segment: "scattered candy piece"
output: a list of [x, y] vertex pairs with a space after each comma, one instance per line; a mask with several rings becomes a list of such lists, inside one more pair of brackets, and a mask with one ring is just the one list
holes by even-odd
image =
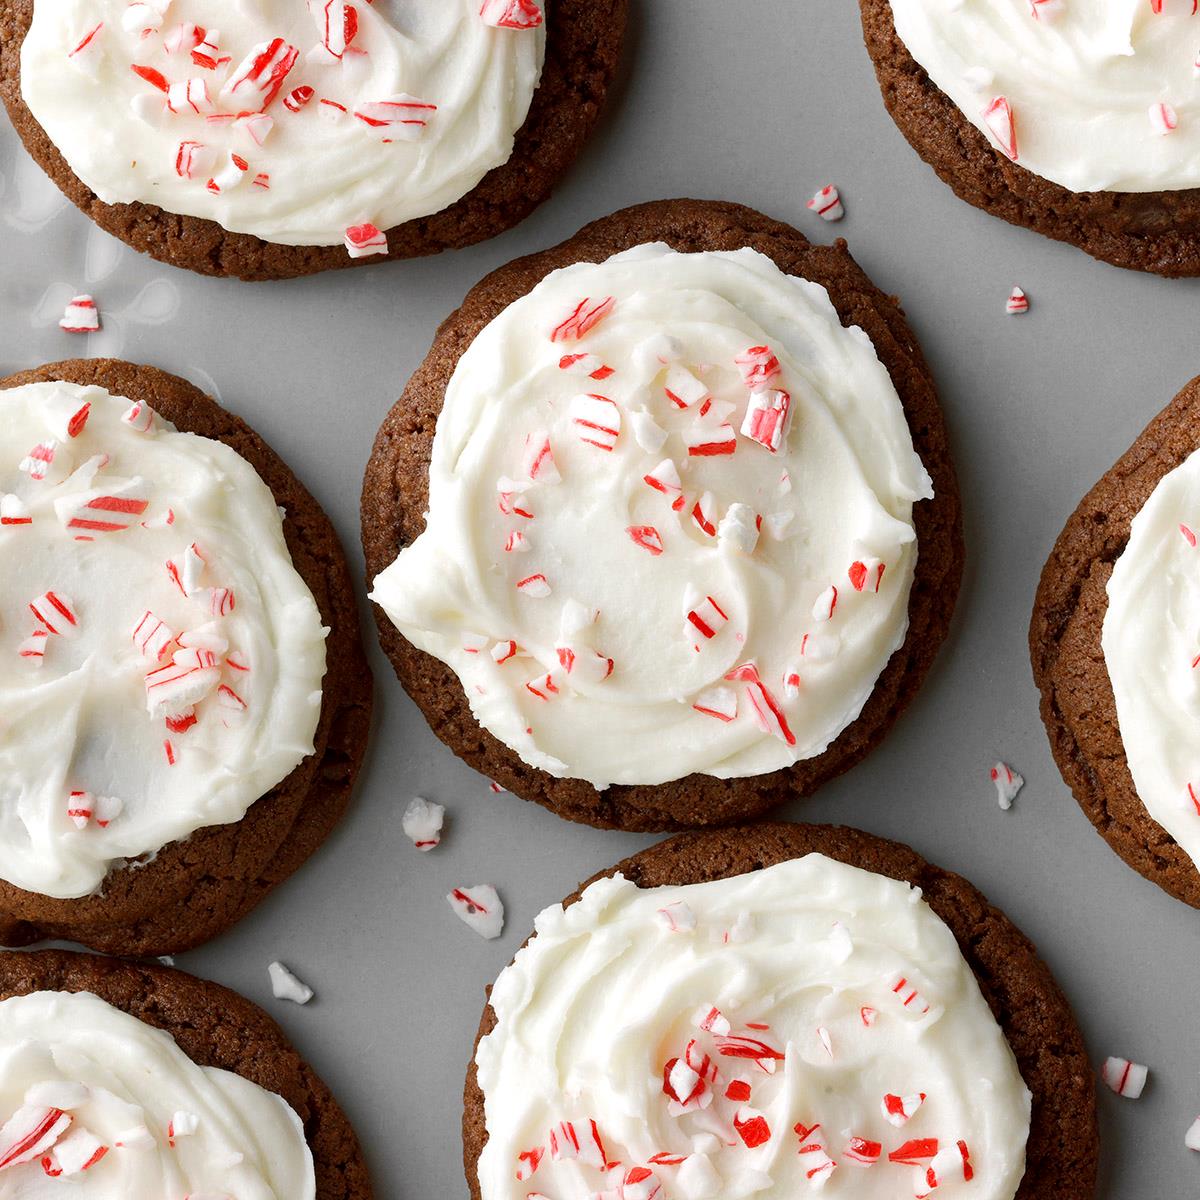
[[488, 884], [456, 888], [447, 895], [447, 901], [460, 919], [484, 938], [490, 940], [499, 937], [503, 931], [504, 908], [495, 888]]
[[578, 437], [585, 443], [610, 453], [615, 447], [621, 427], [621, 411], [613, 400], [597, 394], [579, 394], [571, 400], [569, 410]]
[[671, 932], [690, 932], [696, 928], [697, 922], [695, 914], [688, 904], [682, 901], [675, 901], [658, 910], [656, 915], [659, 921]]
[[1101, 1067], [1101, 1079], [1116, 1095], [1135, 1100], [1141, 1096], [1148, 1078], [1148, 1068], [1144, 1066], [1119, 1057], [1108, 1057]]
[[550, 340], [555, 343], [580, 340], [612, 312], [615, 306], [615, 298], [610, 296], [597, 301], [587, 298], [582, 299], [575, 308], [551, 333]]
[[356, 259], [375, 255], [388, 253], [388, 245], [386, 235], [373, 224], [365, 223], [360, 225], [351, 226], [346, 229], [344, 240], [349, 257]]
[[1015, 120], [1009, 100], [1003, 96], [996, 96], [983, 111], [982, 116], [985, 125], [992, 135], [1005, 155], [1014, 162], [1018, 161], [1018, 151]]
[[1197, 1117], [1187, 1131], [1184, 1138], [1184, 1142], [1186, 1147], [1194, 1151], [1200, 1151], [1200, 1117]]
[[17, 1110], [0, 1130], [0, 1170], [31, 1161], [52, 1147], [70, 1126], [72, 1118], [60, 1109], [27, 1105]]
[[1010, 809], [1015, 798], [1024, 785], [1023, 777], [1014, 771], [1003, 762], [998, 762], [990, 769], [990, 777], [996, 788], [998, 801], [1000, 808], [1006, 811]]
[[543, 22], [542, 12], [532, 0], [483, 0], [480, 15], [485, 24], [499, 28], [525, 30], [539, 27]]
[[826, 185], [817, 192], [807, 203], [808, 208], [827, 221], [838, 221], [844, 216], [844, 210], [838, 190], [834, 185]]
[[1175, 130], [1178, 124], [1178, 118], [1175, 109], [1167, 103], [1157, 103], [1149, 107], [1148, 114], [1149, 121], [1153, 133], [1158, 136], [1163, 136]]
[[885, 1094], [881, 1103], [881, 1111], [888, 1123], [898, 1128], [907, 1123], [922, 1105], [926, 1098], [926, 1094], [922, 1092], [902, 1096], [891, 1094]]
[[88, 333], [98, 331], [101, 327], [99, 310], [91, 295], [82, 294], [75, 297], [69, 302], [59, 323], [60, 328], [69, 333]]
[[284, 965], [277, 960], [268, 965], [268, 972], [273, 994], [278, 999], [287, 1000], [300, 1005], [307, 1004], [314, 996], [313, 989], [302, 982]]
[[420, 797], [416, 797], [409, 804], [402, 818], [402, 830], [418, 850], [430, 851], [440, 843], [445, 811], [444, 805], [429, 802]]
[[1006, 303], [1006, 315], [1025, 315], [1029, 309], [1029, 301], [1022, 288], [1014, 286]]

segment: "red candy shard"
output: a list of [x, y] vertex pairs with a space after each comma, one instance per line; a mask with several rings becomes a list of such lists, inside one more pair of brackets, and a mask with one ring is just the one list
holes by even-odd
[[72, 1117], [61, 1109], [35, 1106], [23, 1106], [0, 1129], [0, 1170], [32, 1161], [51, 1148], [66, 1131], [72, 1121]]
[[664, 545], [659, 531], [654, 526], [631, 526], [626, 528], [626, 532], [635, 544], [656, 557], [664, 553]]
[[265, 111], [277, 96], [299, 56], [299, 51], [279, 36], [270, 41], [257, 44], [230, 75], [221, 90], [221, 98], [224, 102], [245, 106], [257, 101], [257, 111]]
[[907, 1165], [919, 1166], [924, 1161], [933, 1158], [938, 1152], [938, 1138], [924, 1138], [909, 1140], [888, 1154], [889, 1162]]
[[752, 1149], [764, 1144], [770, 1140], [771, 1133], [768, 1123], [764, 1117], [750, 1109], [742, 1109], [736, 1113], [733, 1120], [734, 1128], [747, 1148]]
[[1009, 100], [1003, 96], [996, 96], [983, 111], [982, 118], [985, 125], [994, 138], [1005, 155], [1014, 162], [1018, 161], [1018, 151], [1015, 120]]

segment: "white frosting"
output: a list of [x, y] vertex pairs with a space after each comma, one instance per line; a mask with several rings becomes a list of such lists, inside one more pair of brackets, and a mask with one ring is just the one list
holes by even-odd
[[[792, 1199], [809, 1194], [818, 1153], [798, 1154], [799, 1146], [819, 1141], [835, 1163], [825, 1195], [884, 1200], [927, 1192], [923, 1170], [888, 1160], [909, 1139], [937, 1138], [940, 1152], [965, 1141], [974, 1175], [969, 1184], [946, 1168], [937, 1196], [1011, 1200], [1023, 1175], [1031, 1102], [1012, 1053], [950, 931], [909, 885], [814, 855], [718, 882], [641, 890], [620, 876], [596, 882], [572, 906], [547, 908], [537, 919], [536, 934], [499, 978], [490, 996], [498, 1023], [476, 1051], [488, 1138], [478, 1164], [483, 1200], [522, 1200], [530, 1191], [553, 1197], [607, 1194], [628, 1169], [665, 1153], [688, 1161], [653, 1167], [665, 1200]], [[519, 1154], [549, 1144], [547, 1131], [563, 1120], [584, 1128], [594, 1119], [613, 1171], [546, 1153], [531, 1178], [518, 1183]], [[718, 1068], [708, 1105], [675, 1115], [664, 1089], [664, 1069], [693, 1040]], [[722, 1039], [698, 1029], [698, 1019], [715, 1006], [737, 1034], [755, 1037], [785, 1057], [765, 1063], [721, 1054]], [[918, 1097], [926, 1097], [902, 1128], [884, 1119], [883, 1096]], [[856, 1166], [844, 1153], [852, 1136], [882, 1144], [878, 1160], [869, 1170]], [[759, 1115], [767, 1122], [770, 1140], [750, 1149], [733, 1126]], [[749, 1081], [750, 1101], [725, 1100], [731, 1080]], [[794, 1126], [821, 1128], [800, 1140]], [[664, 908], [682, 928], [672, 932]]]
[[[973, 124], [988, 133], [982, 113], [995, 97], [1007, 97], [1015, 120], [1018, 164], [1077, 193], [1102, 190], [1142, 192], [1200, 187], [1200, 99], [1195, 66], [1200, 38], [1200, 19], [1193, 15], [1190, 0], [1166, 0], [1157, 14], [1149, 0], [974, 0], [891, 0], [897, 32], [912, 56]], [[1165, 102], [1179, 118], [1177, 128], [1164, 135], [1157, 132], [1150, 109]]]
[[[0, 1200], [47, 1200], [68, 1195], [83, 1200], [311, 1200], [316, 1195], [313, 1162], [299, 1118], [280, 1097], [233, 1073], [195, 1065], [167, 1034], [87, 993], [42, 992], [0, 1001], [0, 1122], [8, 1122], [23, 1106], [61, 1108], [72, 1118], [69, 1126], [51, 1151], [50, 1169], [66, 1168], [61, 1176], [49, 1176], [38, 1158], [0, 1170]], [[108, 1148], [93, 1166], [72, 1172], [70, 1138]]]
[[[408, 640], [454, 667], [480, 723], [534, 767], [594, 783], [660, 783], [697, 771], [720, 777], [754, 776], [820, 753], [858, 716], [889, 656], [903, 643], [916, 556], [912, 503], [932, 494], [890, 378], [861, 329], [842, 327], [823, 287], [784, 274], [756, 251], [685, 254], [648, 244], [598, 264], [579, 264], [551, 275], [500, 314], [461, 356], [446, 394], [433, 445], [427, 531], [375, 580], [374, 596]], [[751, 400], [734, 358], [762, 344], [772, 348], [782, 368], [770, 387], [791, 393], [791, 417], [777, 453], [738, 433]], [[621, 430], [607, 453], [582, 438], [606, 439], [577, 422], [581, 392], [613, 401]], [[612, 311], [581, 339], [552, 342], [549, 335], [584, 297], [616, 299]], [[727, 674], [752, 661], [791, 733], [761, 727], [754, 716], [755, 685]], [[532, 484], [523, 461], [526, 437], [539, 431], [549, 436], [556, 468]], [[680, 511], [644, 478], [668, 458], [679, 471], [685, 503]], [[684, 617], [710, 596], [729, 620], [707, 640]], [[690, 457], [686, 440], [699, 429], [706, 439], [737, 441], [733, 455]], [[683, 412], [666, 398], [669, 386], [714, 398], [707, 418], [699, 419], [700, 398]], [[707, 493], [718, 536], [706, 536], [690, 514]], [[598, 379], [559, 367], [562, 356], [581, 354], [585, 371], [607, 365], [614, 373]], [[629, 529], [650, 525], [663, 546], [661, 554], [636, 543]], [[696, 710], [735, 700], [739, 715], [728, 723]], [[855, 591], [848, 572], [855, 561], [873, 564], [863, 591]], [[551, 594], [518, 590], [518, 581], [544, 573]], [[540, 691], [547, 672], [559, 693], [543, 702], [526, 684]], [[576, 650], [575, 670], [563, 671], [559, 647]], [[832, 587], [839, 589], [835, 615], [826, 621]], [[521, 652], [500, 663], [509, 639]], [[525, 551], [505, 552], [514, 533]], [[877, 593], [875, 559], [886, 568]]]
[[1200, 867], [1200, 664], [1200, 550], [1191, 541], [1200, 533], [1200, 451], [1164, 476], [1132, 523], [1128, 544], [1115, 565], [1108, 584], [1108, 606], [1103, 625], [1102, 648], [1114, 693], [1122, 741], [1137, 793], [1152, 818], [1165, 829]]
[[[507, 161], [538, 82], [545, 48], [544, 26], [533, 30], [495, 29], [480, 18], [480, 0], [386, 0], [357, 4], [358, 34], [340, 61], [326, 53], [305, 0], [151, 0], [167, 12], [159, 30], [148, 35], [122, 27], [128, 0], [38, 0], [21, 55], [21, 96], [78, 177], [106, 203], [146, 201], [170, 212], [214, 220], [227, 229], [287, 245], [339, 245], [348, 226], [370, 222], [383, 229], [440, 211], [473, 189], [487, 171]], [[300, 55], [267, 112], [275, 123], [261, 146], [241, 127], [195, 114], [161, 114], [163, 95], [131, 70], [131, 63], [154, 68], [173, 83], [203, 77], [216, 112], [235, 113], [260, 106], [252, 97], [220, 98], [222, 84], [256, 46], [282, 36]], [[184, 179], [175, 170], [179, 145], [195, 140], [226, 158], [231, 151], [242, 156], [250, 168], [240, 185], [213, 195], [206, 187], [212, 167]], [[423, 131], [372, 127], [351, 115], [356, 108], [402, 95], [438, 105]], [[188, 51], [166, 53], [163, 40], [183, 23], [219, 30], [219, 55], [233, 61], [210, 70], [194, 64]], [[287, 110], [283, 99], [298, 86], [314, 87], [316, 95], [299, 113]], [[104, 26], [89, 51], [69, 59], [68, 54], [99, 21]], [[269, 174], [269, 191], [252, 184], [259, 173]], [[344, 105], [345, 114], [319, 102], [324, 98]]]
[[[325, 666], [324, 629], [313, 597], [291, 563], [275, 498], [250, 465], [228, 446], [165, 426], [142, 434], [121, 419], [131, 403], [98, 388], [46, 382], [0, 392], [0, 493], [11, 512], [26, 510], [31, 524], [0, 524], [0, 879], [56, 898], [88, 895], [120, 861], [148, 854], [203, 827], [234, 822], [313, 750]], [[159, 660], [139, 652], [132, 635], [147, 610], [188, 641], [207, 634], [216, 662], [198, 680], [202, 694], [195, 702], [167, 704], [166, 715], [179, 716], [192, 706], [198, 722], [183, 732], [171, 732], [162, 713], [151, 714], [146, 677], [183, 651], [172, 641]], [[68, 527], [74, 497], [113, 492], [149, 500], [123, 531], [93, 532]], [[79, 622], [74, 636], [47, 635], [40, 667], [19, 652], [38, 624], [28, 605], [50, 590], [71, 602]], [[48, 477], [38, 482], [17, 466], [34, 445], [46, 443], [62, 415], [91, 402], [83, 432], [60, 442]], [[190, 597], [172, 582], [166, 566], [194, 543], [206, 558]], [[71, 791], [87, 791], [93, 816], [79, 827], [69, 814]], [[214, 617], [214, 588], [232, 591], [233, 611]]]

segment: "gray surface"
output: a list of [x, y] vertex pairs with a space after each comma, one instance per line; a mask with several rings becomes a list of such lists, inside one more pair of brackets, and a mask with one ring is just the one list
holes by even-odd
[[[0, 365], [5, 372], [62, 357], [113, 352], [181, 373], [209, 389], [263, 433], [325, 504], [361, 572], [356, 526], [359, 481], [376, 427], [426, 350], [436, 326], [487, 269], [566, 237], [587, 220], [636, 201], [684, 194], [745, 201], [822, 239], [841, 234], [878, 285], [900, 294], [936, 373], [953, 438], [967, 512], [970, 565], [954, 634], [923, 694], [885, 745], [853, 773], [781, 815], [844, 822], [910, 842], [931, 860], [967, 875], [1037, 942], [1076, 1006], [1094, 1061], [1116, 1052], [1151, 1065], [1151, 1084], [1140, 1103], [1103, 1095], [1104, 1197], [1177, 1196], [1200, 1183], [1200, 1165], [1181, 1140], [1200, 1103], [1193, 997], [1200, 991], [1193, 913], [1126, 868], [1093, 831], [1059, 780], [1039, 721], [1024, 639], [1038, 569], [1068, 512], [1148, 420], [1200, 366], [1195, 340], [1198, 285], [1127, 274], [961, 205], [917, 159], [885, 114], [861, 40], [856, 5], [777, 0], [635, 0], [626, 78], [591, 149], [552, 202], [516, 231], [478, 248], [440, 258], [267, 286], [199, 279], [133, 254], [63, 206], [0, 121]], [[538, 909], [568, 894], [580, 879], [654, 840], [578, 828], [488, 786], [434, 740], [368, 636], [377, 670], [380, 717], [357, 805], [325, 850], [242, 926], [179, 964], [264, 1002], [337, 1092], [364, 1141], [381, 1198], [463, 1196], [458, 1133], [461, 1081], [486, 986], [517, 948]], [[453, 918], [442, 897], [452, 884], [495, 882], [509, 907], [504, 939], [486, 944]], [[402, 807], [418, 792], [449, 806], [451, 822], [442, 848], [419, 857], [400, 831]], [[107, 330], [87, 343], [53, 327], [73, 289], [96, 294]], [[305, 1011], [271, 1000], [265, 966], [280, 956], [319, 991]], [[997, 756], [1009, 760], [1029, 781], [1010, 814], [998, 810], [986, 772]], [[829, 228], [804, 209], [804, 200], [828, 180], [842, 188], [848, 218]], [[1006, 319], [1003, 301], [1014, 282], [1029, 292], [1032, 312]]]

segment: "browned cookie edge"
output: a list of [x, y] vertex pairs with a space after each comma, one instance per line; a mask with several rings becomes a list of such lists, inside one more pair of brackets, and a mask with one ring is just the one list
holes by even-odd
[[0, 953], [0, 1000], [39, 991], [89, 992], [149, 1025], [169, 1033], [188, 1057], [199, 1065], [231, 1071], [282, 1097], [300, 1117], [315, 1164], [317, 1200], [370, 1200], [373, 1193], [357, 1136], [328, 1088], [292, 1046], [278, 1026], [262, 1009], [229, 989], [173, 969], [63, 951], [42, 951], [26, 953]]
[[143, 400], [178, 428], [225, 443], [252, 465], [285, 510], [284, 533], [294, 565], [313, 594], [330, 633], [326, 645], [328, 663], [314, 753], [254, 805], [240, 822], [199, 830], [188, 839], [167, 845], [147, 866], [111, 872], [98, 896], [62, 901], [28, 892], [0, 880], [0, 942], [14, 946], [51, 938], [70, 939], [109, 953], [149, 956], [180, 952], [207, 941], [242, 918], [318, 849], [346, 810], [368, 741], [373, 695], [353, 586], [345, 557], [328, 517], [279, 456], [249, 426], [185, 380], [151, 367], [104, 359], [64, 361], [0, 379], [0, 389], [53, 380], [100, 386], [115, 394]]
[[554, 249], [514, 261], [489, 275], [470, 291], [461, 308], [444, 321], [429, 353], [380, 428], [364, 480], [362, 522], [369, 581], [423, 530], [432, 439], [447, 383], [462, 353], [486, 323], [552, 271], [579, 261], [597, 261], [646, 241], [663, 241], [680, 251], [729, 250], [750, 246], [772, 258], [783, 270], [825, 285], [844, 325], [859, 324], [869, 335], [902, 400], [914, 443], [934, 482], [935, 498], [913, 506], [920, 548], [909, 609], [910, 627], [906, 640], [887, 665], [860, 717], [821, 756], [763, 776], [725, 781], [698, 774], [661, 786], [614, 786], [600, 792], [582, 780], [558, 779], [528, 766], [476, 722], [454, 671], [412, 647], [376, 606], [381, 642], [401, 681], [440, 738], [472, 766], [511, 791], [579, 822], [631, 830], [668, 830], [745, 821], [791, 798], [807, 795], [863, 758], [882, 738], [919, 689], [947, 633], [961, 580], [963, 549], [960, 501], [943, 419], [929, 371], [897, 301], [882, 294], [854, 262], [841, 240], [830, 246], [814, 246], [795, 229], [740, 205], [677, 199], [636, 206], [597, 221]]
[[445, 210], [387, 230], [389, 254], [351, 260], [344, 247], [282, 246], [250, 235], [231, 233], [212, 221], [170, 213], [147, 203], [105, 205], [78, 179], [25, 104], [20, 94], [20, 48], [31, 21], [34, 0], [0, 0], [0, 95], [27, 150], [63, 193], [105, 231], [161, 261], [208, 275], [234, 276], [247, 280], [272, 280], [432, 254], [489, 239], [519, 223], [546, 199], [580, 153], [597, 120], [619, 64], [627, 18], [628, 0], [555, 0], [547, 16], [547, 50], [541, 81], [509, 161], [489, 172], [471, 192]]
[[1138, 797], [1121, 739], [1114, 698], [1101, 644], [1104, 617], [1107, 611], [1107, 582], [1128, 541], [1131, 523], [1163, 476], [1178, 466], [1200, 444], [1200, 377], [1191, 382], [1150, 422], [1128, 450], [1082, 500], [1060, 534], [1042, 572], [1031, 621], [1029, 641], [1034, 677], [1041, 693], [1041, 713], [1058, 767], [1081, 807], [1108, 843], [1129, 865], [1173, 896], [1200, 908], [1200, 871], [1167, 831], [1152, 818]]
[[[1069, 1003], [1031, 941], [966, 879], [925, 862], [912, 848], [846, 827], [769, 823], [751, 827], [677, 835], [633, 856], [586, 881], [563, 905], [574, 903], [588, 884], [619, 872], [643, 888], [708, 882], [758, 870], [814, 852], [916, 886], [951, 931], [1011, 1046], [1033, 1101], [1026, 1170], [1015, 1200], [1088, 1200], [1095, 1195], [1099, 1154], [1094, 1081], [1085, 1045]], [[479, 1088], [473, 1050], [466, 1083], [463, 1128], [465, 1169], [473, 1200], [481, 1200], [476, 1165], [487, 1139], [483, 1095]], [[475, 1045], [495, 1027], [495, 1012], [486, 1005]]]
[[1098, 192], [1076, 193], [1030, 172], [1000, 153], [933, 82], [912, 56], [896, 32], [890, 0], [859, 0], [864, 35], [887, 110], [914, 150], [962, 200], [1010, 222], [1074, 245], [1098, 259], [1120, 267], [1176, 277], [1200, 275], [1200, 189], [1144, 193]]

